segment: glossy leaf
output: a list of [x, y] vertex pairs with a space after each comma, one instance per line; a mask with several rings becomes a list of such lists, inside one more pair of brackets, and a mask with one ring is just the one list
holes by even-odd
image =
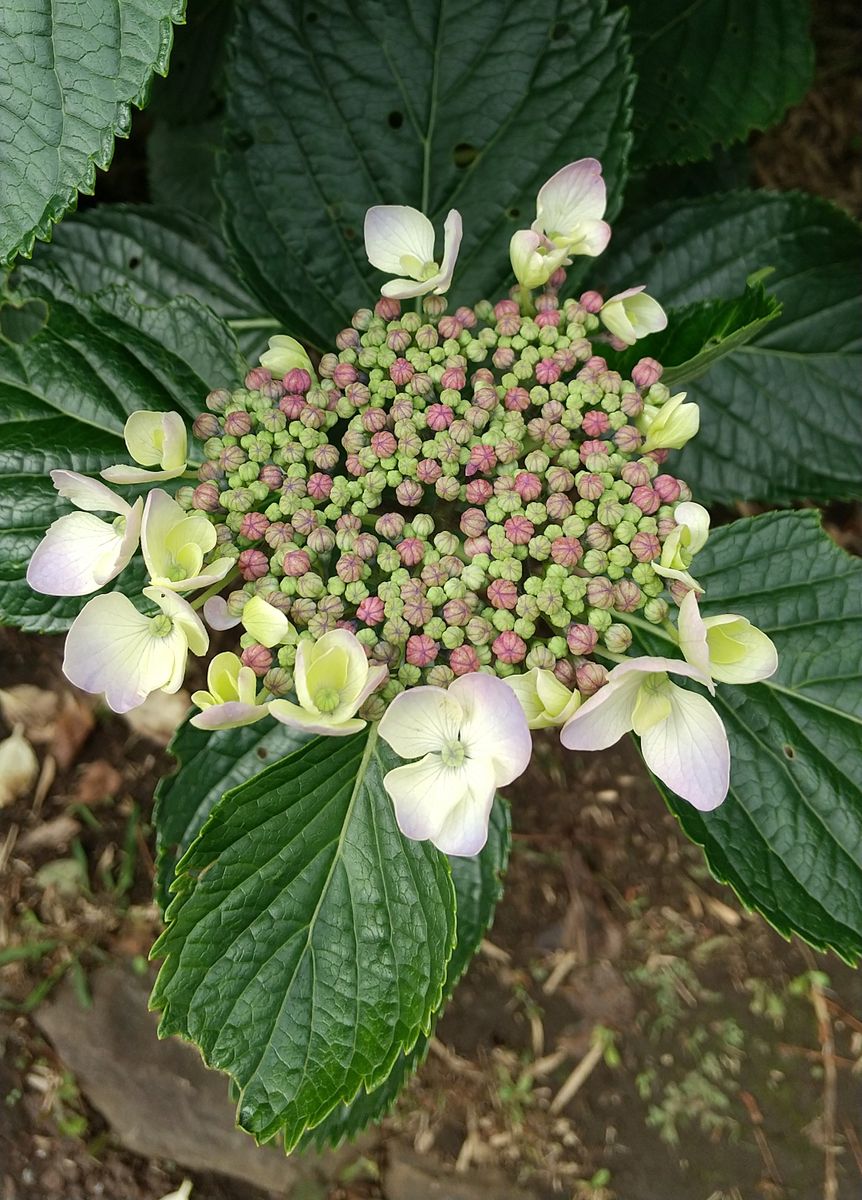
[[[843, 552], [824, 534], [814, 511], [767, 514], [716, 529], [697, 558], [697, 578], [707, 590], [701, 607], [705, 616], [728, 612], [743, 614], [773, 639], [779, 652], [779, 668], [774, 678], [746, 687], [718, 685], [716, 707], [726, 726], [732, 750], [731, 791], [722, 807], [704, 814], [670, 794], [667, 800], [687, 834], [703, 848], [716, 878], [731, 885], [745, 904], [758, 910], [784, 935], [795, 933], [819, 948], [831, 948], [851, 962], [862, 956], [862, 603], [862, 563]], [[648, 653], [668, 653], [668, 644], [646, 633], [638, 639]]]
[[610, 364], [626, 377], [640, 357], [649, 356], [663, 363], [662, 383], [673, 389], [689, 384], [712, 368], [720, 359], [751, 341], [768, 325], [780, 316], [781, 304], [772, 296], [768, 295], [761, 284], [747, 287], [742, 295], [732, 300], [700, 301], [669, 313], [667, 330], [642, 338], [623, 354], [616, 355], [610, 350], [607, 356]]
[[0, 263], [30, 252], [35, 238], [49, 238], [52, 224], [76, 203], [78, 191], [93, 193], [97, 168], [107, 168], [113, 155], [114, 137], [129, 135], [132, 105], [145, 105], [153, 74], [166, 74], [175, 22], [184, 20], [185, 0], [83, 0], [79, 3], [45, 0], [18, 0], [4, 5], [0, 28]]
[[821, 501], [860, 494], [862, 435], [858, 401], [862, 364], [862, 325], [858, 318], [858, 264], [862, 255], [862, 231], [847, 215], [820, 199], [791, 193], [739, 192], [688, 202], [675, 202], [645, 210], [618, 227], [608, 252], [596, 265], [593, 277], [607, 294], [641, 282], [668, 310], [702, 300], [737, 296], [741, 278], [771, 266], [767, 288], [782, 303], [782, 314], [740, 350], [726, 356], [692, 386], [689, 396], [701, 405], [701, 432], [674, 461], [674, 472], [689, 481], [699, 501], [753, 499], [785, 503], [805, 496]]
[[372, 304], [385, 278], [366, 262], [362, 235], [365, 210], [373, 204], [407, 204], [426, 211], [440, 229], [451, 206], [462, 212], [465, 231], [452, 294], [455, 305], [502, 294], [512, 283], [507, 248], [512, 233], [533, 221], [537, 188], [563, 164], [586, 155], [602, 159], [614, 213], [621, 197], [628, 146], [629, 99], [632, 87], [623, 14], [608, 14], [601, 0], [585, 6], [572, 0], [474, 5], [450, 11], [438, 0], [371, 0], [360, 7], [342, 0], [326, 5], [263, 0], [241, 7], [235, 32], [228, 98], [228, 140], [220, 186], [226, 206], [226, 229], [238, 263], [256, 294], [294, 332], [325, 346], [356, 308]]
[[[510, 847], [510, 822], [508, 806], [503, 798], [498, 794], [491, 816], [488, 841], [479, 855], [473, 858], [449, 858], [456, 895], [456, 945], [449, 963], [443, 995], [444, 1005], [451, 997], [456, 985], [469, 965], [492, 921], [495, 909], [502, 893], [502, 878], [507, 865]], [[390, 1111], [411, 1075], [421, 1066], [427, 1054], [429, 1038], [422, 1034], [412, 1050], [400, 1056], [386, 1080], [371, 1092], [361, 1090], [350, 1104], [339, 1106], [318, 1126], [305, 1135], [301, 1146], [336, 1146], [345, 1139], [354, 1137], [370, 1124], [378, 1121]]]
[[381, 780], [394, 758], [373, 730], [342, 739], [316, 738], [223, 797], [180, 864], [176, 894], [167, 912], [168, 925], [153, 951], [164, 960], [153, 994], [152, 1005], [162, 1010], [161, 1035], [178, 1034], [195, 1042], [209, 1065], [227, 1071], [240, 1090], [238, 1123], [262, 1140], [280, 1133], [288, 1151], [340, 1103], [351, 1100], [361, 1088], [382, 1084], [403, 1051], [410, 1051], [440, 1005], [455, 933], [455, 897], [447, 859], [427, 843], [408, 842], [399, 832]]
[[[59, 467], [94, 475], [106, 465], [129, 460], [121, 434], [126, 417], [137, 409], [176, 410], [191, 421], [210, 388], [232, 383], [244, 368], [231, 333], [213, 313], [191, 298], [178, 298], [159, 308], [142, 308], [127, 292], [114, 289], [90, 299], [75, 294], [61, 278], [44, 276], [41, 285], [31, 278], [26, 287], [27, 308], [41, 307], [42, 319], [25, 341], [0, 340], [0, 420], [4, 429], [0, 450], [0, 619], [29, 631], [62, 632], [83, 605], [80, 599], [41, 596], [31, 591], [24, 579], [28, 561], [49, 523], [71, 508], [53, 489], [48, 472]], [[132, 567], [113, 586], [140, 592], [142, 573]]]
[[811, 82], [815, 52], [809, 36], [810, 6], [803, 0], [706, 0], [684, 7], [676, 0], [629, 0], [633, 52], [638, 79], [634, 124], [636, 161], [645, 163], [684, 162], [709, 157], [718, 144], [725, 145], [743, 138], [753, 129], [765, 129], [779, 120], [787, 108], [801, 100]]

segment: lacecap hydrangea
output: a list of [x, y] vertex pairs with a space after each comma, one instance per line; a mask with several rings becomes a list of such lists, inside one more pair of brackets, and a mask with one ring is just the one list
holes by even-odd
[[[634, 729], [649, 767], [683, 797], [704, 810], [720, 804], [728, 789], [729, 751], [722, 723], [704, 692], [670, 682], [675, 673], [712, 694], [716, 681], [750, 683], [775, 671], [776, 653], [768, 637], [734, 614], [701, 619], [693, 559], [708, 537], [709, 517], [667, 462], [698, 430], [698, 407], [662, 384], [662, 365], [642, 357], [627, 379], [609, 367], [601, 350], [623, 348], [667, 324], [662, 308], [639, 285], [606, 299], [593, 291], [563, 299], [566, 268], [575, 256], [600, 254], [610, 237], [600, 165], [590, 158], [564, 167], [540, 190], [534, 226], [513, 236], [509, 252], [517, 282], [508, 296], [450, 310], [445, 295], [457, 265], [461, 217], [450, 211], [438, 262], [433, 224], [413, 208], [380, 205], [366, 214], [365, 239], [370, 262], [393, 276], [372, 308], [360, 309], [316, 364], [296, 340], [280, 335], [241, 382], [211, 392], [192, 427], [199, 466], [186, 472], [186, 430], [175, 414], [134, 413], [125, 429], [130, 453], [142, 467], [106, 469], [109, 481], [143, 483], [189, 474], [172, 498], [156, 487], [134, 507], [94, 479], [55, 471], [60, 493], [82, 510], [57, 520], [31, 562], [30, 584], [51, 594], [87, 594], [124, 569], [140, 543], [151, 583], [143, 595], [158, 611], [148, 616], [118, 592], [97, 596], [86, 605], [67, 637], [66, 674], [122, 711], [155, 690], [179, 688], [188, 653], [207, 653], [209, 627], [240, 630], [237, 653], [219, 653], [210, 663], [207, 688], [195, 693], [196, 723], [209, 729], [245, 724], [269, 715], [312, 734], [348, 736], [372, 721], [403, 763], [385, 778], [403, 832], [457, 854], [475, 854], [484, 842], [494, 790], [521, 774], [530, 759], [530, 730], [558, 726], [565, 747], [599, 750]], [[681, 658], [632, 657], [633, 631], [654, 626], [679, 646]]]

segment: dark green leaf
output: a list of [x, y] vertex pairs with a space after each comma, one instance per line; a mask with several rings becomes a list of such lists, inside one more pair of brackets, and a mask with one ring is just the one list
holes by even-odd
[[177, 863], [196, 837], [214, 806], [226, 791], [237, 786], [258, 772], [263, 764], [283, 757], [307, 740], [305, 736], [271, 719], [240, 728], [207, 732], [197, 729], [187, 721], [180, 727], [168, 748], [177, 761], [176, 772], [162, 778], [156, 788], [153, 821], [156, 833], [156, 898], [163, 911], [167, 906]]
[[61, 273], [76, 290], [88, 296], [115, 285], [128, 287], [134, 299], [144, 306], [162, 306], [180, 295], [190, 295], [228, 322], [239, 322], [238, 340], [247, 357], [255, 356], [278, 328], [238, 279], [228, 261], [223, 239], [199, 214], [151, 206], [104, 205], [69, 218], [55, 231], [51, 244], [37, 249], [33, 264], [21, 264], [13, 278], [25, 282], [42, 279], [46, 271]]
[[[448, 967], [442, 1002], [447, 1002], [476, 952], [493, 919], [494, 911], [502, 893], [502, 879], [508, 860], [510, 845], [510, 824], [508, 804], [498, 794], [491, 816], [488, 841], [479, 856], [472, 858], [449, 858], [456, 895], [456, 945]], [[371, 1123], [378, 1121], [391, 1109], [409, 1078], [421, 1065], [427, 1054], [429, 1037], [422, 1035], [411, 1051], [400, 1056], [385, 1082], [370, 1092], [361, 1090], [350, 1104], [338, 1106], [320, 1125], [306, 1134], [301, 1145], [318, 1147], [336, 1146], [347, 1138], [352, 1138]]]
[[[174, 124], [163, 121], [156, 124], [147, 140], [147, 156], [150, 197], [157, 205], [193, 211], [196, 217], [217, 226], [220, 218], [220, 208], [215, 188], [216, 157], [221, 148], [222, 126], [218, 119], [191, 124]], [[224, 254], [223, 242], [218, 240]]]
[[810, 5], [804, 0], [699, 0], [685, 7], [676, 0], [629, 0], [632, 45], [638, 77], [634, 114], [635, 158], [642, 163], [683, 162], [710, 157], [715, 147], [744, 138], [753, 128], [762, 130], [777, 122], [788, 107], [801, 101], [812, 79], [814, 55], [809, 33]]
[[859, 494], [862, 435], [858, 398], [862, 364], [862, 323], [859, 319], [858, 266], [862, 253], [862, 231], [850, 218], [826, 202], [799, 194], [740, 193], [657, 206], [618, 226], [608, 252], [597, 264], [595, 276], [609, 293], [642, 281], [666, 309], [738, 293], [740, 278], [769, 266], [768, 288], [782, 304], [782, 315], [747, 345], [723, 359], [691, 388], [689, 397], [701, 404], [701, 432], [682, 452], [674, 469], [691, 483], [697, 499], [727, 502], [736, 498], [783, 502], [806, 496], [820, 501]]
[[[71, 507], [54, 492], [48, 472], [63, 467], [90, 475], [113, 463], [129, 461], [121, 433], [126, 417], [136, 409], [177, 410], [191, 421], [210, 388], [234, 382], [244, 369], [232, 334], [214, 314], [191, 298], [178, 298], [159, 308], [143, 308], [124, 291], [113, 289], [91, 299], [76, 295], [61, 278], [45, 276], [41, 285], [29, 278], [23, 299], [45, 305], [46, 321], [26, 342], [0, 340], [0, 419], [4, 432], [0, 448], [0, 619], [29, 631], [56, 632], [64, 631], [82, 606], [82, 600], [41, 596], [31, 591], [24, 580], [27, 563], [48, 524]], [[141, 571], [131, 567], [112, 586], [139, 593], [142, 581]]]
[[455, 897], [447, 859], [428, 844], [408, 841], [400, 834], [381, 777], [395, 760], [373, 729], [346, 739], [316, 738], [224, 797], [181, 862], [166, 929], [153, 951], [164, 959], [151, 1002], [162, 1011], [161, 1035], [179, 1034], [197, 1043], [208, 1064], [226, 1071], [240, 1088], [238, 1124], [262, 1140], [281, 1132], [287, 1150], [340, 1103], [351, 1100], [362, 1086], [373, 1088], [384, 1081], [401, 1053], [411, 1049], [439, 1007], [455, 933]]
[[732, 300], [699, 301], [668, 314], [668, 329], [642, 339], [623, 354], [607, 356], [614, 367], [626, 376], [640, 357], [651, 356], [664, 365], [662, 382], [672, 389], [687, 384], [700, 377], [725, 356], [749, 342], [781, 313], [781, 304], [759, 284], [748, 286], [740, 297]]
[[132, 105], [145, 105], [153, 73], [166, 74], [172, 39], [172, 23], [184, 20], [184, 0], [126, 0], [122, 3], [93, 0], [59, 8], [48, 0], [19, 0], [4, 5], [0, 40], [0, 263], [30, 252], [35, 238], [49, 238], [52, 226], [76, 201], [78, 191], [93, 193], [96, 168], [106, 168], [111, 161], [115, 136], [128, 136]]
[[[851, 962], [862, 955], [862, 609], [862, 563], [840, 550], [821, 530], [817, 513], [809, 511], [768, 514], [716, 529], [697, 559], [697, 577], [707, 590], [701, 606], [705, 616], [736, 611], [772, 637], [779, 651], [779, 670], [771, 680], [745, 687], [717, 685], [716, 707], [727, 728], [732, 754], [731, 788], [726, 802], [712, 813], [702, 813], [670, 794], [667, 800], [687, 834], [704, 848], [711, 870], [720, 881], [730, 883], [745, 904], [758, 910], [784, 935], [797, 934], [819, 948], [831, 948]], [[647, 652], [662, 653], [668, 645], [646, 634], [640, 640]]]
[[296, 332], [320, 343], [333, 336], [354, 309], [372, 303], [384, 278], [367, 264], [362, 235], [365, 209], [379, 203], [412, 205], [430, 214], [441, 232], [444, 215], [453, 205], [463, 214], [465, 233], [455, 277], [454, 303], [473, 302], [509, 287], [508, 243], [512, 233], [533, 220], [537, 190], [549, 175], [570, 161], [588, 155], [602, 159], [614, 212], [624, 183], [631, 77], [622, 14], [608, 15], [601, 0], [585, 5], [573, 0], [479, 4], [446, 10], [441, 0], [371, 0], [360, 6], [342, 0], [326, 5], [262, 0], [239, 11], [228, 92], [228, 150], [222, 161], [221, 189], [226, 205], [226, 228], [239, 264], [265, 305]]

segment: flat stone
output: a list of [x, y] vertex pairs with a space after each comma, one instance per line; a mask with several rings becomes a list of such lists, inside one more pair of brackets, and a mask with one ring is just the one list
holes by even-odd
[[104, 1116], [119, 1141], [128, 1149], [145, 1157], [165, 1159], [191, 1170], [221, 1173], [293, 1200], [327, 1191], [314, 1185], [337, 1179], [344, 1167], [374, 1142], [372, 1136], [330, 1153], [287, 1156], [276, 1145], [257, 1146], [252, 1138], [235, 1127], [234, 1108], [228, 1097], [227, 1077], [207, 1068], [195, 1048], [174, 1038], [157, 1039], [158, 1016], [146, 1010], [151, 980], [116, 967], [104, 967], [89, 976], [94, 1006], [84, 1010], [69, 985], [59, 988], [54, 999], [39, 1008], [34, 1017], [93, 1106]]
[[503, 1175], [495, 1170], [486, 1168], [468, 1173], [458, 1173], [445, 1169], [437, 1160], [421, 1157], [397, 1143], [388, 1143], [387, 1148], [387, 1164], [383, 1174], [382, 1185], [386, 1200], [539, 1200], [538, 1193], [529, 1192], [515, 1186]]

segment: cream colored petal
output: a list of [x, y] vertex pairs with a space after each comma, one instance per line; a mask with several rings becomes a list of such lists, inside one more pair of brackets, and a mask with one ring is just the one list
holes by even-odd
[[349, 736], [365, 728], [366, 722], [357, 718], [337, 723], [318, 713], [314, 713], [288, 701], [279, 699], [269, 702], [268, 707], [271, 716], [288, 726], [308, 733], [326, 736]]
[[695, 666], [706, 675], [710, 674], [710, 661], [706, 627], [700, 613], [697, 596], [694, 591], [687, 592], [680, 605], [678, 619], [678, 632], [680, 649], [687, 661]]
[[670, 714], [666, 720], [650, 728], [641, 738], [641, 750], [647, 766], [678, 795], [701, 811], [711, 811], [725, 800], [729, 786], [730, 754], [726, 733], [722, 721], [706, 698], [670, 684], [673, 698]]
[[394, 698], [380, 721], [379, 734], [402, 759], [412, 759], [440, 751], [446, 743], [457, 740], [463, 715], [460, 703], [443, 688], [427, 686], [409, 688]]
[[436, 276], [424, 281], [417, 281], [407, 278], [398, 278], [387, 281], [380, 289], [382, 296], [401, 300], [413, 298], [428, 294], [435, 289]]
[[472, 857], [481, 851], [487, 840], [490, 815], [496, 791], [494, 771], [488, 762], [468, 761], [462, 769], [462, 775], [467, 785], [466, 791], [459, 802], [451, 809], [432, 840], [434, 845], [445, 854], [462, 857]]
[[384, 778], [384, 786], [393, 802], [397, 822], [402, 833], [412, 840], [434, 840], [451, 812], [468, 794], [468, 777], [462, 768], [446, 768], [437, 754], [429, 753], [418, 761], [400, 766], [388, 772]]
[[677, 505], [673, 514], [677, 524], [687, 527], [690, 534], [688, 549], [691, 554], [696, 554], [707, 542], [710, 526], [710, 514], [703, 506], [694, 502], [686, 501]]
[[522, 708], [530, 728], [540, 728], [545, 726], [535, 723], [542, 721], [545, 709], [544, 705], [539, 696], [537, 686], [538, 669], [533, 668], [529, 671], [505, 677], [504, 682], [515, 694]]
[[537, 198], [537, 212], [536, 225], [549, 236], [556, 234], [566, 236], [584, 221], [600, 220], [604, 215], [606, 207], [606, 190], [600, 162], [593, 158], [586, 158], [570, 163], [559, 170], [540, 188]]
[[642, 292], [623, 302], [637, 338], [644, 337], [651, 333], [661, 331], [667, 327], [667, 316], [660, 304], [653, 298]]
[[561, 742], [568, 749], [585, 751], [602, 750], [614, 745], [623, 735], [631, 730], [633, 713], [642, 680], [635, 675], [611, 679], [597, 692], [582, 704], [574, 715], [564, 726], [560, 735]]
[[207, 730], [237, 728], [252, 724], [269, 715], [267, 705], [255, 705], [234, 701], [230, 701], [218, 705], [210, 706], [191, 717], [190, 722], [195, 727]]
[[381, 205], [369, 208], [365, 215], [364, 232], [366, 254], [371, 264], [386, 273], [396, 275], [409, 274], [403, 264], [403, 258], [412, 259], [424, 264], [434, 261], [434, 246], [435, 238], [433, 226], [427, 216], [412, 207], [397, 205]]
[[241, 618], [233, 616], [228, 609], [227, 603], [222, 596], [215, 596], [208, 599], [203, 606], [204, 619], [212, 630], [223, 631], [235, 627], [241, 623]]
[[463, 233], [461, 216], [459, 212], [453, 209], [449, 211], [444, 224], [444, 253], [439, 274], [432, 279], [435, 292], [439, 294], [447, 292], [451, 284], [455, 266], [459, 251]]
[[78, 508], [89, 512], [112, 512], [127, 517], [131, 510], [129, 503], [97, 480], [74, 472], [62, 470], [53, 470], [50, 474], [54, 486], [61, 497], [68, 500]]
[[144, 469], [117, 465], [105, 469], [100, 472], [102, 477], [112, 483], [127, 485], [142, 484], [146, 485], [177, 478], [183, 474], [185, 467], [169, 470], [161, 470], [149, 471]]
[[169, 589], [153, 586], [149, 586], [143, 589], [143, 595], [152, 601], [180, 627], [193, 654], [197, 656], [203, 655], [209, 647], [209, 635], [198, 614], [185, 599]]
[[73, 684], [90, 693], [104, 693], [109, 706], [116, 712], [126, 712], [140, 704], [151, 693], [170, 683], [175, 673], [177, 655], [182, 656], [185, 639], [172, 634], [167, 637], [153, 637], [150, 631], [150, 619], [138, 612], [128, 598], [118, 593], [109, 593], [91, 599], [73, 623], [66, 637], [63, 671]]
[[743, 617], [726, 614], [719, 617], [707, 618], [705, 622], [707, 641], [710, 653], [710, 662], [713, 678], [723, 683], [743, 685], [759, 682], [772, 676], [778, 668], [778, 655], [775, 645], [769, 637]]
[[621, 301], [609, 301], [602, 308], [599, 313], [600, 318], [609, 331], [628, 345], [633, 345], [637, 340], [637, 334], [631, 321]]

